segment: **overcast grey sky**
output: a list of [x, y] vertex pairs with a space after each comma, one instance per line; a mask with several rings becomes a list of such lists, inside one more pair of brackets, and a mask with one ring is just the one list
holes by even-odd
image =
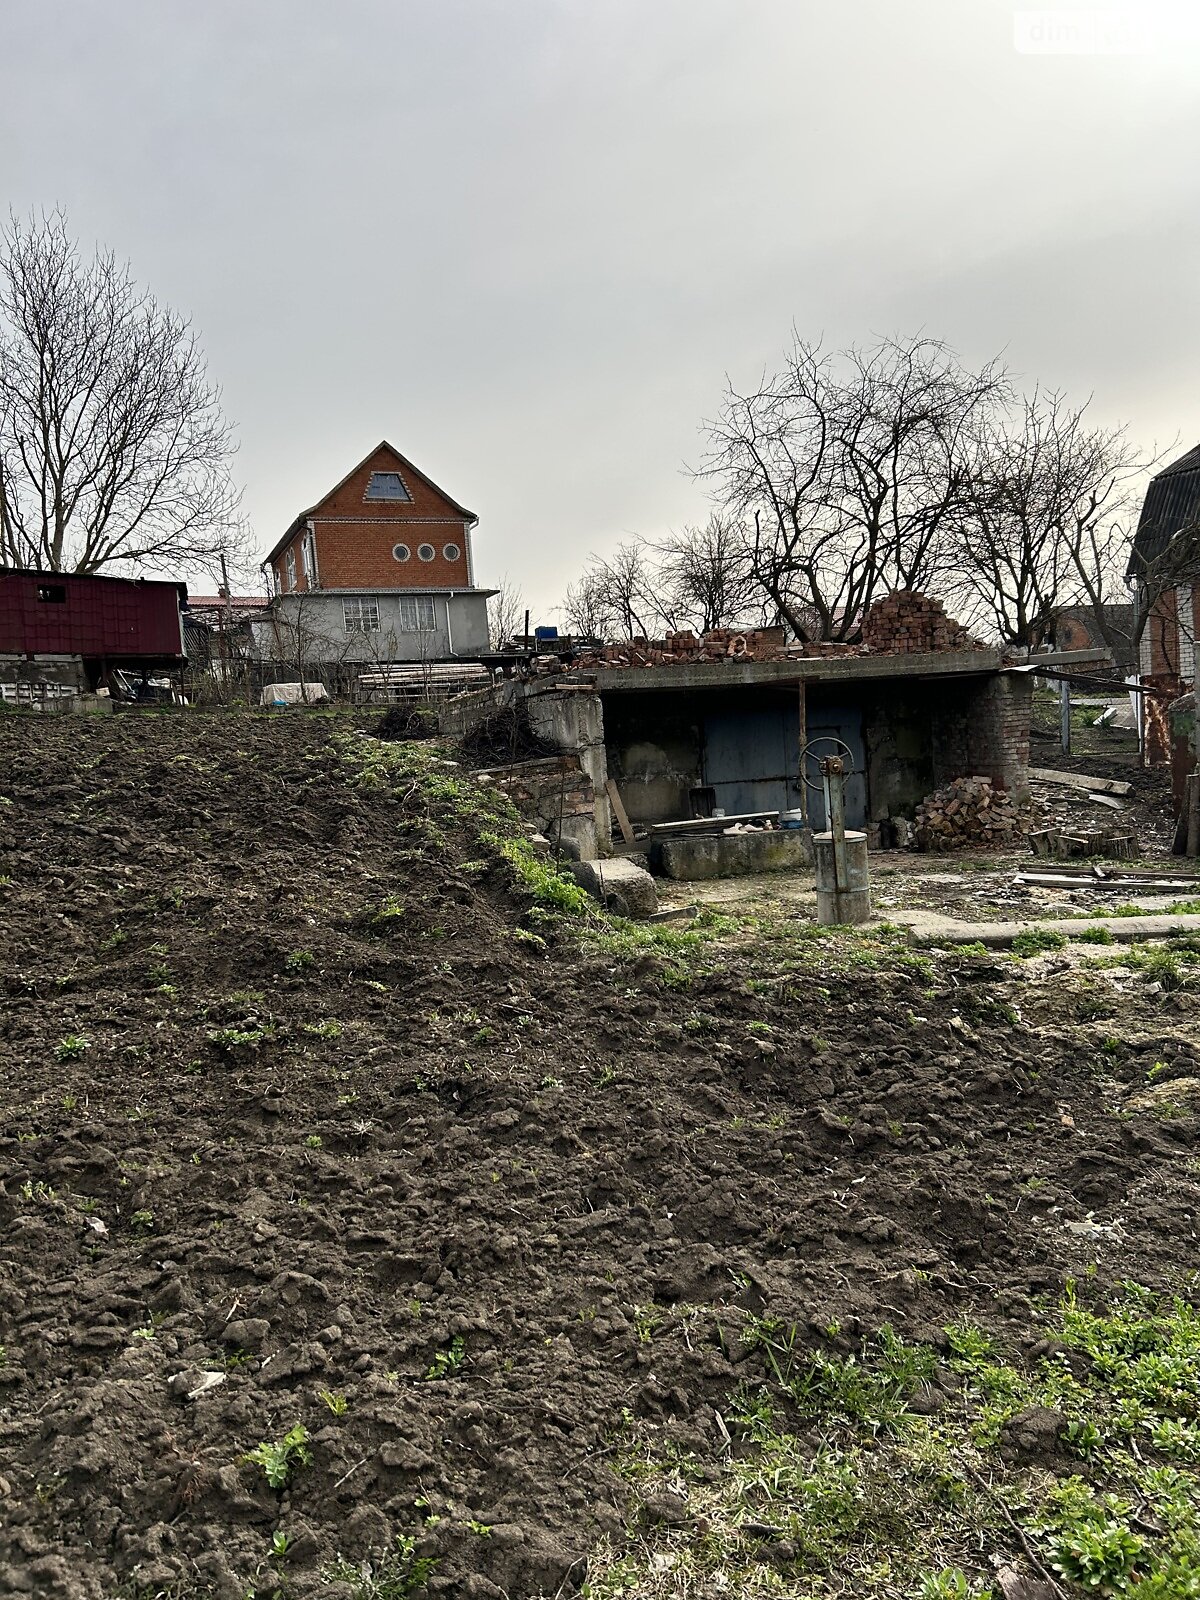
[[747, 382], [779, 356], [791, 326], [832, 343], [924, 328], [974, 362], [1003, 349], [1019, 374], [1094, 397], [1099, 417], [1128, 420], [1140, 442], [1200, 439], [1200, 33], [1194, 0], [1144, 0], [1115, 19], [1128, 53], [1087, 53], [1088, 38], [1113, 37], [1113, 13], [1070, 16], [1080, 53], [1039, 54], [1040, 30], [995, 0], [0, 0], [0, 192], [16, 212], [62, 204], [77, 235], [113, 246], [163, 299], [193, 316], [241, 439], [239, 467], [260, 551], [384, 436], [481, 517], [474, 550], [480, 583], [508, 572], [544, 617], [590, 552], [703, 517], [705, 496], [687, 475], [726, 374]]

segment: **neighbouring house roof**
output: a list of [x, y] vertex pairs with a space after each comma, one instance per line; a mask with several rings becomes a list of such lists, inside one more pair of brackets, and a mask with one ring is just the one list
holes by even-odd
[[211, 595], [189, 596], [188, 608], [192, 610], [223, 610], [227, 608], [234, 611], [263, 608], [269, 604], [270, 597], [264, 594], [260, 596], [232, 596], [228, 597]]
[[1127, 574], [1132, 576], [1137, 565], [1144, 566], [1157, 560], [1178, 532], [1194, 523], [1200, 515], [1200, 443], [1166, 467], [1153, 478], [1147, 490], [1134, 541], [1134, 551]]
[[313, 505], [299, 514], [263, 560], [263, 565], [271, 562], [290, 541], [309, 518], [313, 517], [323, 504], [341, 490], [356, 474], [362, 470], [382, 451], [387, 451], [403, 470], [417, 477], [429, 488], [447, 502], [452, 510], [473, 526], [479, 521], [477, 515], [466, 509], [386, 440], [382, 440], [337, 483]]

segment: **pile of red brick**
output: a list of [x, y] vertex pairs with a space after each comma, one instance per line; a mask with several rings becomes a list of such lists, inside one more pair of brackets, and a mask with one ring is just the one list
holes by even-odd
[[872, 653], [922, 653], [985, 648], [947, 614], [941, 602], [912, 590], [899, 590], [872, 604], [863, 622], [862, 637], [864, 646]]
[[[627, 668], [732, 661], [762, 662], [801, 658], [849, 657], [881, 653], [917, 653], [985, 648], [947, 615], [941, 603], [913, 591], [898, 591], [872, 604], [864, 620], [861, 644], [841, 641], [814, 641], [788, 646], [783, 627], [741, 630], [721, 627], [697, 637], [691, 630], [669, 633], [661, 640], [640, 639], [582, 650], [572, 664], [577, 669]], [[561, 671], [561, 665], [552, 658], [538, 658], [537, 671]]]
[[925, 798], [917, 809], [914, 821], [914, 837], [918, 848], [933, 851], [949, 851], [973, 845], [995, 845], [1011, 843], [1022, 830], [1026, 819], [1008, 796], [995, 788], [987, 777], [962, 777]]
[[637, 640], [627, 643], [600, 647], [580, 653], [575, 660], [575, 667], [626, 667], [668, 665], [731, 660], [762, 661], [784, 659], [787, 654], [784, 629], [780, 628], [745, 630], [723, 628], [710, 631], [699, 637], [689, 630], [667, 634], [662, 641]]

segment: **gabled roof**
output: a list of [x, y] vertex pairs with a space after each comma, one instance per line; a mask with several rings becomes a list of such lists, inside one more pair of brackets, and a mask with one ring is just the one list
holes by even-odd
[[1157, 560], [1178, 532], [1195, 524], [1200, 515], [1200, 443], [1167, 466], [1151, 480], [1140, 515], [1129, 572], [1139, 565], [1143, 568]]
[[303, 524], [318, 511], [323, 504], [335, 495], [381, 451], [387, 451], [404, 470], [417, 478], [449, 504], [452, 509], [473, 526], [478, 522], [478, 516], [461, 505], [385, 439], [381, 441], [336, 484], [313, 505], [300, 513], [263, 560], [263, 565], [271, 562], [292, 539]]

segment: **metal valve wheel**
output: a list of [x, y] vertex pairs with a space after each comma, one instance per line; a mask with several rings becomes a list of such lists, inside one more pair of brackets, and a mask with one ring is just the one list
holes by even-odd
[[[814, 792], [823, 790], [822, 781], [809, 777], [805, 765], [806, 761], [818, 762], [832, 755], [842, 755], [845, 760], [844, 776], [849, 777], [854, 771], [853, 751], [845, 742], [833, 735], [823, 735], [808, 741], [802, 748], [799, 759], [800, 775], [805, 785]], [[816, 746], [833, 746], [837, 748], [819, 751]]]

